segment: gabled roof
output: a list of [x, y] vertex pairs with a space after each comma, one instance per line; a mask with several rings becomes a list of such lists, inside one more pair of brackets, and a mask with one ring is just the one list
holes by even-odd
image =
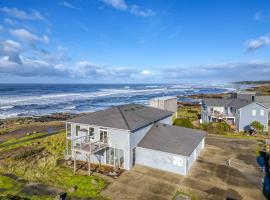
[[253, 103], [253, 102], [245, 100], [239, 99], [217, 99], [211, 98], [213, 99], [203, 99], [203, 103], [208, 106], [226, 107], [232, 107], [238, 109], [247, 105]]
[[160, 151], [170, 153], [176, 154], [178, 155], [189, 156], [194, 150], [206, 135], [207, 135], [206, 132], [182, 127], [175, 126], [159, 123], [155, 123], [151, 129], [149, 131], [144, 137], [138, 145], [138, 147]]
[[173, 113], [168, 111], [159, 109], [138, 104], [127, 104], [125, 105], [115, 106], [108, 109], [103, 110], [91, 113], [69, 120], [69, 122], [92, 125], [107, 127], [133, 131], [144, 127], [150, 124], [172, 115]]

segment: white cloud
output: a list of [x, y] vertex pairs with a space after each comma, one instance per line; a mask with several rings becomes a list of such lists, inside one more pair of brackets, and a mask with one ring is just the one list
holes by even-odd
[[144, 70], [140, 72], [141, 74], [145, 75], [149, 75], [151, 72], [147, 70]]
[[270, 45], [270, 37], [268, 36], [262, 36], [256, 39], [249, 40], [247, 43], [247, 50], [249, 51], [256, 50], [265, 46], [266, 46]]
[[130, 9], [130, 12], [135, 15], [145, 17], [155, 16], [156, 15], [155, 12], [150, 9], [142, 10], [139, 6], [135, 5], [132, 5]]
[[59, 5], [72, 9], [78, 10], [81, 9], [65, 1], [61, 2], [60, 1]]
[[0, 41], [0, 55], [12, 53], [17, 53], [21, 51], [21, 45], [18, 43], [14, 41], [10, 40], [6, 40], [4, 41]]
[[13, 18], [16, 18], [22, 20], [36, 20], [48, 22], [46, 18], [40, 13], [36, 10], [31, 10], [30, 12], [26, 12], [22, 10], [20, 10], [16, 8], [1, 7], [0, 10], [0, 11]]
[[38, 36], [32, 33], [25, 29], [12, 29], [8, 31], [10, 32], [10, 34], [19, 39], [28, 43], [32, 44], [36, 42], [40, 42], [49, 43], [49, 39], [47, 35], [42, 36]]
[[5, 57], [10, 61], [17, 63], [21, 63], [21, 59], [19, 55], [22, 50], [22, 48], [20, 44], [14, 41], [10, 40], [5, 40], [1, 41], [0, 39], [0, 56]]
[[69, 71], [65, 68], [60, 68], [44, 61], [36, 59], [31, 58], [21, 57], [21, 63], [15, 62], [11, 60], [7, 57], [1, 57], [0, 60], [0, 73], [8, 74], [26, 77], [31, 76], [63, 76], [64, 74], [68, 75]]
[[129, 12], [134, 15], [144, 17], [149, 17], [157, 15], [155, 13], [155, 12], [150, 9], [143, 9], [139, 6], [134, 4], [134, 5], [129, 6], [125, 1], [126, 0], [102, 0], [104, 3], [110, 6], [119, 10], [125, 11]]
[[226, 82], [231, 81], [254, 80], [269, 80], [270, 74], [270, 62], [261, 62], [257, 61], [255, 62], [231, 63], [221, 63], [207, 64], [195, 66], [175, 67], [168, 68], [161, 70], [161, 74], [162, 78], [166, 80], [183, 81], [188, 81], [192, 80], [201, 81], [215, 81]]
[[137, 72], [134, 70], [122, 67], [111, 67], [100, 65], [87, 61], [81, 61], [77, 62], [75, 71], [78, 75], [86, 78], [89, 77], [96, 79], [117, 78], [127, 78], [132, 76], [132, 75]]
[[108, 5], [120, 10], [127, 10], [128, 6], [125, 1], [126, 0], [101, 0]]

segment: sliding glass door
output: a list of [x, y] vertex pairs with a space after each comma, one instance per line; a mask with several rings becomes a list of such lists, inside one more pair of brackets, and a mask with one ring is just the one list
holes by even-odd
[[124, 168], [124, 154], [123, 150], [109, 147], [107, 148], [106, 149], [106, 164], [115, 166], [116, 167]]

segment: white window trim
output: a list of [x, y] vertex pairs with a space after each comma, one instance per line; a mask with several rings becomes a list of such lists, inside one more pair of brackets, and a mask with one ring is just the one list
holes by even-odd
[[252, 116], [256, 116], [257, 114], [257, 110], [256, 109], [252, 109]]
[[260, 115], [263, 116], [264, 116], [264, 110], [260, 110]]

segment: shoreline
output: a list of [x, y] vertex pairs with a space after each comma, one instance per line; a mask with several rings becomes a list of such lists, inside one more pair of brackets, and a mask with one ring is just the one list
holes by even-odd
[[[13, 126], [17, 127], [20, 126], [27, 125], [37, 123], [41, 123], [45, 125], [47, 124], [45, 123], [56, 122], [62, 122], [80, 115], [83, 115], [90, 112], [73, 113], [67, 112], [62, 112], [58, 113], [53, 113], [44, 115], [28, 116], [21, 116], [13, 117], [2, 119], [0, 119], [0, 135], [4, 133], [2, 132], [6, 132]], [[222, 98], [228, 96], [228, 94], [232, 91], [226, 91], [228, 92], [217, 93], [203, 94], [205, 93], [186, 95], [178, 95], [177, 98], [187, 98], [191, 99], [196, 101], [194, 102], [186, 102], [182, 101], [178, 102], [178, 104], [183, 106], [194, 105], [198, 105], [197, 99], [198, 100], [204, 98]], [[246, 89], [240, 89], [243, 91], [252, 91], [260, 93], [262, 95], [270, 95], [270, 84], [254, 84], [254, 85]]]

